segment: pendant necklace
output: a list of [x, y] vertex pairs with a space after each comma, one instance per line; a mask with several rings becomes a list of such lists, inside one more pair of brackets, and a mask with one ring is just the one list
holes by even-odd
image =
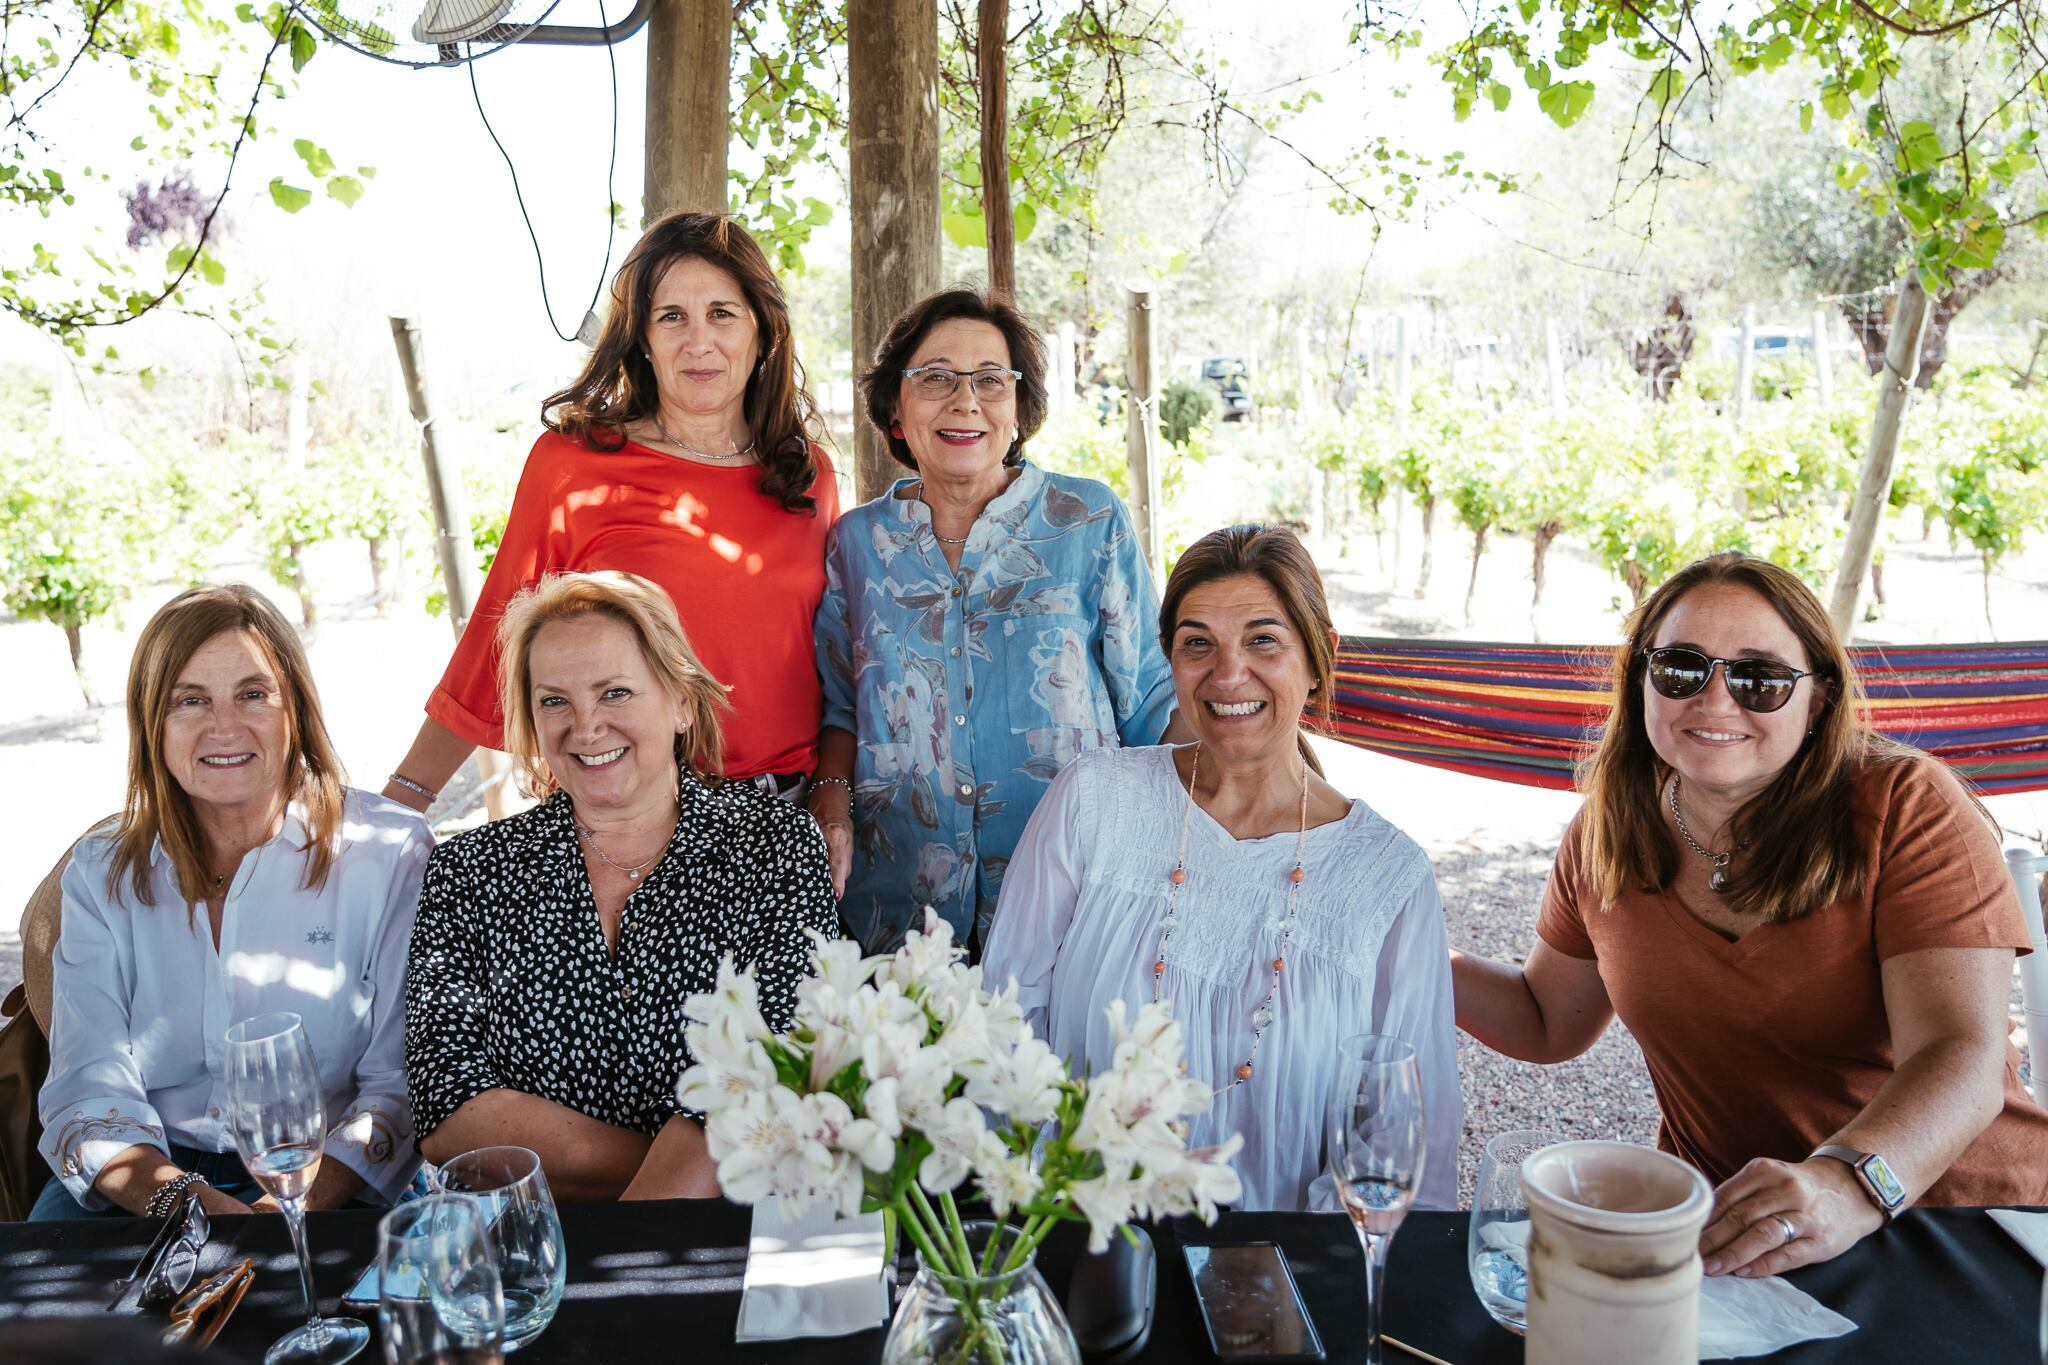
[[687, 454], [701, 460], [718, 464], [731, 465], [743, 461], [754, 449], [753, 441], [729, 454], [717, 454], [701, 451], [681, 441], [668, 432], [657, 411], [652, 416], [652, 421], [661, 437]]
[[[1308, 768], [1303, 764], [1299, 821], [1293, 866], [1289, 873], [1286, 910], [1281, 928], [1281, 952], [1270, 961], [1270, 976], [1265, 994], [1251, 1014], [1253, 1041], [1249, 1056], [1234, 1069], [1234, 1079], [1214, 1092], [1220, 1095], [1251, 1078], [1263, 1035], [1276, 1018], [1275, 1001], [1295, 925], [1298, 894], [1306, 878], [1301, 858], [1305, 842], [1308, 796]], [[1153, 969], [1153, 1001], [1159, 1003], [1167, 946], [1178, 923], [1177, 904], [1180, 891], [1187, 881], [1186, 856], [1201, 746], [1198, 741], [1192, 753], [1187, 802], [1184, 806], [1176, 864], [1167, 876], [1170, 886], [1167, 912], [1161, 922], [1161, 935]]]
[[640, 880], [643, 871], [667, 850], [667, 840], [652, 854], [633, 865], [622, 865], [609, 856], [597, 841], [594, 831], [577, 823], [576, 831], [590, 846], [604, 863], [616, 870], [624, 873], [634, 882]]
[[1731, 882], [1729, 867], [1733, 854], [1738, 849], [1717, 853], [1701, 845], [1691, 834], [1680, 811], [1679, 800], [1680, 779], [1674, 774], [1670, 791], [1670, 807], [1678, 830], [1686, 844], [1697, 854], [1714, 864], [1708, 876], [1708, 888], [1716, 894], [1724, 893]]
[[924, 497], [924, 483], [920, 479], [918, 489], [918, 500], [926, 505], [932, 534], [942, 544], [964, 547], [971, 535], [971, 525], [969, 536], [962, 536], [957, 538], [945, 536], [937, 531], [936, 516], [928, 501]]

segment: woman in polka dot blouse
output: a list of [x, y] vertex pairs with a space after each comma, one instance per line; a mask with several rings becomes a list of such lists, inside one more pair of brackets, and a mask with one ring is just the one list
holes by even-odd
[[804, 931], [837, 932], [825, 842], [807, 813], [746, 783], [720, 784], [722, 687], [702, 669], [662, 588], [629, 573], [551, 575], [513, 599], [500, 625], [506, 742], [538, 807], [447, 841], [429, 860], [410, 951], [406, 1061], [422, 1153], [436, 1162], [476, 1147], [509, 1142], [538, 1151], [552, 1191], [563, 1200], [716, 1196], [718, 1189], [699, 1118], [679, 1108], [675, 1082], [693, 1060], [683, 1041], [683, 1004], [688, 994], [709, 989], [726, 954], [758, 976], [761, 1008], [771, 1028], [787, 1028], [811, 948]]

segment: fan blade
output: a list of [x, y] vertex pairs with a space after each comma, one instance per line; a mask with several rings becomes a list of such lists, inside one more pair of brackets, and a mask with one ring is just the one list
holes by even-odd
[[411, 32], [416, 41], [436, 44], [458, 42], [476, 38], [496, 27], [513, 6], [516, 0], [428, 0]]

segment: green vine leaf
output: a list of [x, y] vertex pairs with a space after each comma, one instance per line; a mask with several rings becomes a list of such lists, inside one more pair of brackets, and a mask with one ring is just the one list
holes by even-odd
[[269, 189], [272, 200], [280, 208], [289, 213], [297, 213], [311, 203], [312, 197], [310, 191], [287, 184], [282, 177], [274, 177], [270, 183]]

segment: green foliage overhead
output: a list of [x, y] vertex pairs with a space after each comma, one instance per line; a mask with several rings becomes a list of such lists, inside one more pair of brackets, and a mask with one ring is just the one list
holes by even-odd
[[[2044, 0], [1913, 0], [1909, 5], [1858, 0], [1768, 0], [1744, 7], [1690, 0], [1485, 0], [1467, 9], [1461, 35], [1433, 55], [1459, 119], [1483, 103], [1505, 110], [1518, 84], [1535, 92], [1539, 108], [1561, 127], [1572, 127], [1598, 99], [1619, 98], [1637, 106], [1630, 148], [1653, 156], [1652, 176], [1665, 175], [1679, 111], [1724, 79], [1797, 66], [1811, 78], [1810, 96], [1786, 116], [1805, 131], [1821, 119], [1835, 124], [1842, 144], [1835, 178], [1879, 218], [1896, 216], [1908, 231], [1908, 261], [1930, 293], [1941, 293], [1957, 272], [1992, 267], [2015, 226], [2048, 229], [2048, 183], [2037, 142], [2048, 115], [2048, 53], [2039, 41], [2048, 17]], [[1926, 107], [1900, 75], [1908, 57], [1923, 49], [1957, 53], [1979, 89], [1960, 117]], [[1385, 26], [1406, 22], [1373, 9], [1354, 28], [1355, 42], [1386, 42]]]

